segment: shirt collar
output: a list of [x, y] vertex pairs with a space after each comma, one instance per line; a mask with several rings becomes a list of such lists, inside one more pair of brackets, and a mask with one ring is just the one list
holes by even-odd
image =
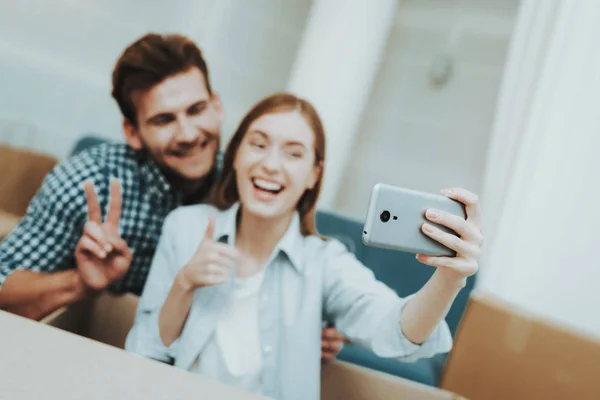
[[160, 194], [168, 194], [171, 190], [171, 186], [162, 172], [156, 163], [148, 153], [146, 150], [136, 151], [137, 160], [140, 166], [140, 170], [142, 178], [147, 187], [156, 190]]
[[[297, 211], [295, 212], [292, 220], [286, 232], [278, 243], [274, 253], [276, 257], [279, 252], [283, 252], [287, 256], [291, 263], [298, 272], [301, 272], [303, 268], [303, 242], [304, 238], [301, 233], [300, 228], [300, 217]], [[232, 245], [234, 245], [237, 228], [237, 217], [240, 206], [238, 201], [222, 213], [215, 228], [215, 240]]]
[[236, 203], [228, 209], [222, 212], [216, 223], [214, 235], [214, 239], [220, 242], [229, 244], [234, 246], [237, 229], [237, 217], [239, 209], [239, 203]]

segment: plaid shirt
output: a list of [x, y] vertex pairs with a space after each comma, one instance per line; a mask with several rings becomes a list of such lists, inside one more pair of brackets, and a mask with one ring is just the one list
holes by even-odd
[[[107, 143], [85, 150], [58, 166], [49, 173], [37, 194], [30, 204], [26, 215], [18, 225], [0, 244], [0, 287], [12, 271], [23, 269], [39, 272], [55, 272], [75, 267], [74, 251], [83, 231], [83, 227], [87, 219], [87, 205], [82, 183], [89, 178], [94, 184], [105, 219], [109, 200], [109, 181], [112, 176], [120, 179], [122, 194], [122, 211], [120, 225], [120, 234], [134, 252], [132, 264], [126, 275], [120, 280], [112, 284], [111, 290], [118, 292], [130, 292], [140, 295], [144, 286], [166, 216], [174, 209], [184, 203], [183, 193], [169, 184], [156, 165], [145, 152], [137, 152], [125, 144]], [[207, 193], [204, 189], [192, 203], [201, 202]]]

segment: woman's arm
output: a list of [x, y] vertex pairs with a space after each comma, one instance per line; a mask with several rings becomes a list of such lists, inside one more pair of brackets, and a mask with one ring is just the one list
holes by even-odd
[[417, 292], [403, 309], [402, 316], [402, 330], [405, 336], [414, 343], [422, 343], [428, 338], [439, 323], [445, 317], [457, 294], [466, 284], [466, 279], [478, 271], [478, 259], [483, 241], [483, 236], [481, 231], [482, 219], [477, 196], [463, 189], [442, 190], [445, 195], [462, 203], [466, 206], [467, 219], [437, 210], [427, 210], [426, 215], [427, 219], [436, 223], [447, 227], [458, 233], [459, 237], [447, 233], [432, 225], [427, 223], [422, 226], [423, 233], [457, 252], [455, 257], [435, 257], [418, 255], [417, 259], [422, 262], [438, 268], [422, 289]]
[[181, 334], [189, 313], [193, 300], [194, 292], [194, 288], [185, 280], [181, 274], [178, 274], [168, 295], [165, 302], [160, 311], [159, 318], [159, 324], [160, 338], [165, 346], [171, 346]]
[[435, 325], [432, 333], [420, 344], [416, 344], [403, 333], [403, 310], [415, 297], [401, 298], [391, 289], [376, 279], [372, 271], [356, 259], [354, 255], [346, 250], [342, 244], [334, 240], [329, 240], [324, 253], [317, 256], [324, 260], [324, 309], [327, 319], [333, 322], [338, 330], [353, 343], [369, 349], [381, 357], [411, 360], [449, 351], [451, 347], [452, 340], [450, 332], [443, 318]]
[[214, 241], [215, 217], [208, 215], [207, 227], [195, 252], [189, 261], [177, 274], [172, 287], [161, 310], [159, 318], [160, 336], [165, 345], [170, 346], [181, 334], [192, 303], [195, 290], [204, 287], [223, 284], [229, 279], [240, 257], [240, 253], [235, 247]]
[[[139, 305], [135, 323], [127, 339], [126, 349], [150, 357], [166, 361], [173, 353], [176, 341], [181, 336], [191, 308], [196, 289], [226, 283], [239, 259], [239, 251], [233, 247], [213, 240], [215, 225], [215, 218], [204, 211], [198, 213], [190, 208], [184, 208], [170, 214], [165, 221], [161, 237]], [[182, 221], [189, 223], [190, 218], [198, 221], [199, 229], [205, 229], [204, 234], [198, 234], [200, 242], [197, 248], [185, 265], [181, 266], [180, 261], [185, 258], [179, 253], [183, 250], [177, 248], [176, 243], [191, 239], [189, 237], [181, 238]]]
[[161, 361], [170, 362], [172, 357], [172, 349], [165, 345], [161, 338], [159, 327], [159, 313], [175, 281], [179, 269], [176, 257], [177, 227], [177, 211], [173, 211], [165, 220], [161, 235], [139, 303], [134, 324], [127, 337], [125, 348], [128, 351]]
[[[465, 225], [456, 220], [448, 222], [449, 216], [440, 214], [435, 221], [462, 232], [461, 239], [438, 230], [428, 235], [457, 250], [458, 256], [451, 258], [418, 256], [421, 262], [439, 267], [423, 288], [407, 299], [400, 299], [396, 293], [380, 282], [376, 280], [372, 272], [362, 264], [340, 244], [333, 241], [327, 245], [325, 260], [324, 301], [325, 312], [333, 319], [339, 330], [351, 340], [369, 348], [382, 357], [393, 357], [412, 358], [425, 357], [450, 350], [452, 339], [444, 319], [457, 294], [466, 282], [466, 277], [475, 273], [477, 269], [476, 258], [482, 241], [481, 234], [476, 228], [473, 219], [466, 224], [464, 219], [459, 218]], [[467, 213], [473, 215], [474, 201], [467, 201]], [[465, 240], [470, 234], [473, 239]]]
[[442, 276], [436, 271], [425, 285], [416, 293], [411, 298], [403, 308], [400, 319], [402, 332], [407, 339], [416, 344], [421, 344], [427, 340], [433, 332], [445, 318], [454, 300], [459, 292], [464, 286], [466, 281], [457, 282], [456, 285], [447, 284]]

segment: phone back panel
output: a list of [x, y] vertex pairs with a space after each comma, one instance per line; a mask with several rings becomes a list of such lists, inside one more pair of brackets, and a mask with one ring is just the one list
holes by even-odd
[[[430, 208], [441, 210], [466, 218], [464, 205], [445, 196], [396, 187], [379, 183], [374, 186], [371, 194], [363, 234], [363, 241], [365, 245], [413, 253], [418, 253], [436, 256], [454, 256], [455, 252], [427, 236], [422, 232], [421, 227], [424, 222], [428, 222], [447, 232], [456, 235], [454, 231], [440, 225], [434, 224], [425, 218], [425, 211]], [[386, 210], [389, 214], [389, 220], [384, 222], [381, 217]]]

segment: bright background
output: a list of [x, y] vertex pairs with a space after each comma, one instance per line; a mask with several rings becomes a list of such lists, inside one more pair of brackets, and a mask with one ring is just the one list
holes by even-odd
[[182, 33], [194, 38], [205, 53], [211, 70], [213, 87], [220, 93], [227, 111], [223, 134], [227, 139], [244, 113], [262, 97], [276, 91], [292, 89], [315, 103], [324, 120], [330, 145], [324, 196], [320, 206], [358, 219], [363, 219], [372, 185], [378, 181], [433, 192], [448, 186], [463, 186], [481, 195], [486, 219], [486, 245], [477, 287], [535, 313], [599, 337], [600, 267], [595, 251], [600, 219], [598, 183], [600, 136], [600, 53], [596, 44], [600, 33], [600, 2], [555, 0], [195, 0], [167, 1], [161, 0], [0, 0], [0, 141], [65, 157], [81, 134], [90, 133], [121, 139], [119, 112], [110, 95], [110, 72], [124, 46], [148, 31]]

